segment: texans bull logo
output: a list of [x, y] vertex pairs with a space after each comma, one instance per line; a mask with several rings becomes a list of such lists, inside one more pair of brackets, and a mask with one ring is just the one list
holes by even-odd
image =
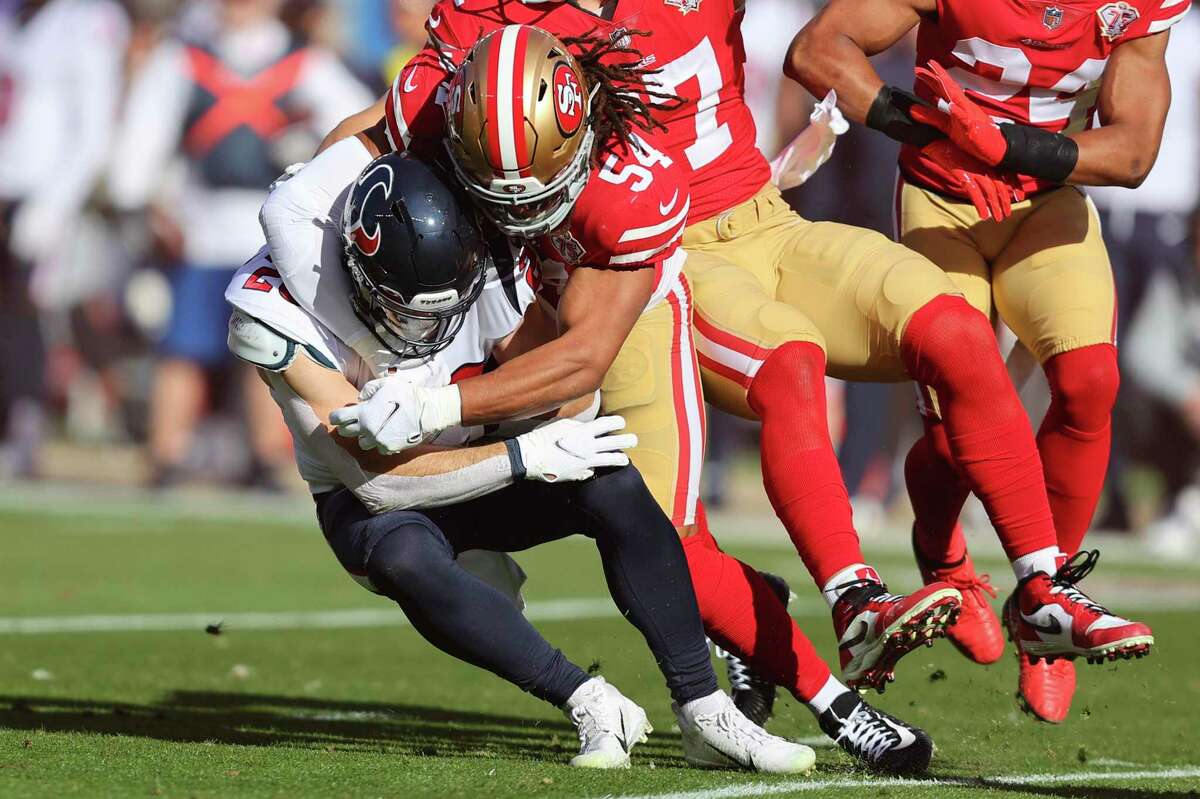
[[371, 204], [371, 198], [378, 191], [382, 191], [384, 202], [389, 197], [392, 191], [394, 175], [390, 165], [380, 164], [362, 176], [358, 182], [359, 186], [371, 184], [362, 198], [350, 227], [349, 234], [357, 247], [365, 256], [373, 256], [379, 251], [381, 244], [381, 228], [376, 222], [372, 230], [368, 231], [364, 217], [366, 207]]

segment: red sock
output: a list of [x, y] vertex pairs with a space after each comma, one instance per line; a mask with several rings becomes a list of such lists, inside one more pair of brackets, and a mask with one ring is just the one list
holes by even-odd
[[824, 382], [825, 355], [819, 346], [805, 342], [791, 342], [774, 349], [764, 361], [748, 390], [748, 403], [761, 419], [761, 468], [768, 498], [818, 587], [823, 589], [830, 577], [850, 565], [864, 562], [847, 492], [829, 435]]
[[829, 667], [817, 654], [811, 643], [789, 615], [784, 605], [757, 571], [721, 551], [700, 516], [696, 534], [682, 541], [705, 629], [710, 638], [722, 647], [746, 661], [757, 675], [791, 691], [798, 701], [810, 701], [825, 684], [831, 674]]
[[1101, 343], [1053, 356], [1043, 365], [1051, 389], [1052, 401], [1039, 431], [1037, 441], [1043, 464], [1046, 484], [1060, 549], [1069, 556], [1077, 551], [1090, 525], [1105, 480], [1111, 445], [1111, 414], [1119, 386], [1119, 374], [1115, 346]]
[[960, 297], [943, 295], [926, 304], [911, 317], [902, 340], [902, 356], [911, 377], [935, 390], [950, 450], [964, 477], [984, 505], [1010, 560], [1057, 544], [1042, 468], [1031, 427], [1009, 378], [987, 319]]
[[944, 426], [938, 419], [926, 416], [925, 421], [925, 435], [916, 442], [910, 450], [905, 461], [905, 473], [906, 485], [914, 512], [914, 539], [921, 559], [932, 565], [958, 563], [966, 554], [966, 545], [958, 519], [970, 490], [969, 486], [955, 466]]

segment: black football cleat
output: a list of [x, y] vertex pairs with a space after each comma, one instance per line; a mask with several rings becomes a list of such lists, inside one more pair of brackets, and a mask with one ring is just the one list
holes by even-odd
[[[735, 655], [718, 647], [715, 652], [725, 662], [727, 675], [730, 685], [730, 690], [735, 706], [749, 719], [758, 726], [765, 726], [767, 721], [772, 717], [777, 690], [775, 685], [755, 675], [750, 669], [749, 665]], [[759, 572], [782, 603], [787, 606], [792, 595], [789, 584], [782, 578], [765, 572]]]
[[858, 762], [876, 771], [892, 774], [916, 774], [926, 770], [932, 757], [934, 745], [927, 733], [871, 706], [855, 691], [847, 691], [835, 699], [831, 705], [819, 718], [819, 726], [834, 742]]

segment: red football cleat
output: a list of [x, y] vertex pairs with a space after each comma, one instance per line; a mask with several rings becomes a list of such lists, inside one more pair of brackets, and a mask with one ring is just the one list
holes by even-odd
[[946, 583], [933, 583], [909, 595], [891, 595], [882, 583], [865, 579], [838, 586], [843, 592], [833, 607], [833, 622], [839, 645], [840, 662], [845, 682], [854, 689], [874, 688], [880, 693], [894, 678], [894, 668], [899, 659], [922, 644], [931, 645], [934, 639], [945, 635], [947, 627], [952, 624], [960, 608], [961, 596], [958, 590]]
[[927, 585], [944, 583], [952, 586], [962, 594], [961, 610], [955, 622], [949, 626], [947, 633], [949, 639], [961, 653], [976, 663], [985, 664], [994, 663], [1002, 657], [1005, 643], [999, 619], [989, 603], [989, 597], [996, 598], [997, 592], [990, 584], [988, 575], [976, 576], [970, 556], [965, 554], [961, 561], [952, 565], [931, 565], [923, 559], [916, 545], [914, 526], [914, 552], [923, 582]]
[[1075, 585], [1094, 568], [1099, 556], [1098, 550], [1079, 552], [1062, 566], [1053, 577], [1040, 571], [1022, 580], [1005, 604], [1004, 615], [1009, 634], [1021, 654], [1034, 663], [1040, 658], [1051, 660], [1082, 656], [1095, 663], [1122, 658], [1141, 657], [1148, 654], [1155, 640], [1148, 625], [1117, 617], [1078, 590]]
[[1071, 660], [1061, 659], [1050, 662], [1044, 660], [1034, 664], [1018, 652], [1019, 670], [1018, 698], [1024, 711], [1045, 722], [1057, 724], [1062, 722], [1068, 714], [1076, 685], [1075, 667]]

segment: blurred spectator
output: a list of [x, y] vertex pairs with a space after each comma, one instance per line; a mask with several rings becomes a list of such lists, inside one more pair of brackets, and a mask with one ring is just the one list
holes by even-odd
[[386, 85], [390, 85], [406, 63], [421, 49], [426, 40], [425, 22], [434, 4], [433, 0], [389, 0], [389, 21], [395, 37], [395, 44], [388, 52], [381, 65], [381, 76]]
[[[1127, 344], [1119, 349], [1122, 372], [1133, 380], [1125, 380], [1114, 417], [1113, 455], [1109, 472], [1107, 510], [1097, 526], [1112, 529], [1128, 529], [1133, 525], [1124, 492], [1130, 445], [1143, 435], [1147, 418], [1139, 388], [1163, 399], [1163, 385], [1154, 382], [1153, 369], [1124, 339], [1134, 320], [1144, 319], [1142, 304], [1152, 287], [1189, 285], [1194, 279], [1190, 218], [1200, 202], [1200, 48], [1200, 17], [1191, 13], [1173, 30], [1166, 58], [1172, 84], [1172, 101], [1157, 162], [1145, 182], [1136, 191], [1108, 186], [1087, 191], [1100, 209], [1104, 236], [1112, 264], [1119, 303], [1118, 340]], [[1182, 340], [1177, 335], [1160, 344], [1164, 348], [1177, 346]], [[1159, 464], [1169, 473], [1175, 470], [1174, 464]], [[1177, 478], [1167, 477], [1169, 487]]]
[[1131, 426], [1130, 437], [1135, 458], [1155, 465], [1164, 479], [1166, 514], [1147, 529], [1150, 546], [1164, 558], [1200, 554], [1200, 356], [1200, 275], [1197, 270], [1200, 253], [1195, 253], [1187, 262], [1178, 261], [1153, 270], [1135, 318], [1128, 324], [1124, 347], [1127, 374], [1137, 390], [1126, 398], [1136, 398], [1138, 426]]
[[[113, 159], [108, 193], [114, 206], [124, 212], [145, 211], [159, 246], [175, 263], [171, 271], [171, 311], [151, 396], [149, 435], [155, 485], [167, 485], [180, 478], [198, 424], [204, 414], [207, 383], [217, 369], [232, 362], [225, 344], [228, 310], [223, 299], [224, 289], [237, 267], [263, 243], [256, 215], [268, 185], [288, 162], [306, 158], [324, 134], [346, 116], [370, 104], [372, 97], [331, 52], [301, 43], [276, 16], [273, 0], [221, 0], [210, 19], [194, 15], [187, 20], [191, 38], [161, 42], [133, 80]], [[243, 483], [271, 487], [274, 464], [285, 455], [276, 408], [250, 369], [240, 369], [253, 461]], [[178, 156], [184, 163], [182, 186], [170, 203], [156, 202], [169, 166]]]
[[101, 174], [111, 138], [129, 22], [121, 6], [108, 0], [11, 0], [0, 5], [0, 404], [5, 415], [2, 471], [21, 476], [34, 475], [44, 426], [45, 350], [38, 308], [61, 287], [56, 274], [69, 252], [81, 212]]

